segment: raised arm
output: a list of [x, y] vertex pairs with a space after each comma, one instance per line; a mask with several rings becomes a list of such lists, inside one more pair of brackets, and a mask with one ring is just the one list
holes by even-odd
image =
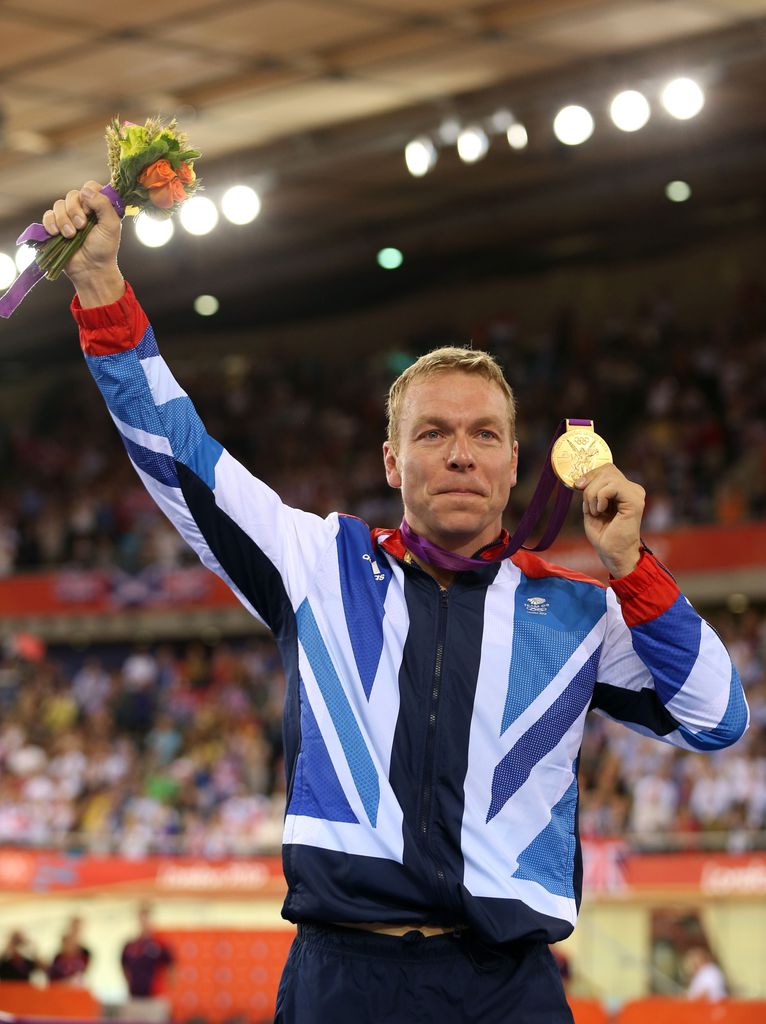
[[337, 515], [326, 520], [285, 506], [276, 493], [242, 467], [220, 444], [208, 435], [188, 395], [176, 381], [159, 352], [151, 326], [117, 265], [121, 222], [96, 182], [89, 182], [80, 190], [71, 192], [44, 215], [43, 222], [48, 232], [70, 235], [91, 211], [99, 220], [66, 269], [78, 292], [71, 308], [80, 328], [81, 343], [89, 368], [105, 400], [134, 467], [155, 501], [206, 565], [224, 579], [245, 606], [277, 633], [290, 632], [293, 614], [305, 596], [317, 563], [338, 532]]

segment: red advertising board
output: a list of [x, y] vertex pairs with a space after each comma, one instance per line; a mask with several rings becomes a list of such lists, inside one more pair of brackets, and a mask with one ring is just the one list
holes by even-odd
[[[172, 570], [148, 569], [137, 575], [105, 570], [88, 571], [68, 570], [0, 579], [0, 616], [111, 613], [134, 609], [177, 611], [183, 609], [207, 609], [238, 606], [238, 602], [220, 579], [203, 567]], [[647, 535], [646, 542], [661, 561], [675, 573], [729, 572], [741, 569], [766, 568], [766, 523], [753, 523], [732, 527], [709, 526]], [[605, 578], [605, 571], [594, 550], [584, 538], [564, 539], [559, 539], [544, 557], [595, 577]]]
[[[645, 534], [644, 541], [660, 561], [667, 565], [674, 574], [723, 572], [766, 567], [766, 523], [748, 523], [733, 527], [711, 526], [690, 528], [669, 532]], [[595, 551], [584, 538], [573, 539], [561, 538], [543, 557], [598, 578], [606, 578], [606, 572]]]
[[[280, 899], [286, 890], [279, 857], [208, 860], [189, 857], [149, 857], [137, 860], [113, 856], [70, 855], [58, 852], [0, 849], [0, 891], [38, 893], [98, 891], [149, 892], [159, 895], [253, 896]], [[638, 854], [630, 851], [620, 840], [583, 841], [584, 887], [589, 892], [636, 893], [661, 890], [688, 891], [707, 896], [766, 896], [766, 853], [734, 854], [677, 853], [661, 854]]]

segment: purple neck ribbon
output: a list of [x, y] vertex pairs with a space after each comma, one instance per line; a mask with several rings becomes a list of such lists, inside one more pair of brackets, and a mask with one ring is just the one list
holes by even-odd
[[[551, 465], [551, 452], [556, 441], [566, 430], [566, 420], [562, 420], [552, 438], [541, 476], [528, 508], [508, 542], [500, 551], [485, 558], [468, 557], [449, 551], [414, 533], [405, 518], [400, 525], [400, 534], [405, 547], [420, 559], [433, 567], [455, 572], [470, 571], [507, 558], [519, 550], [537, 525], [555, 487], [556, 500], [544, 532], [537, 545], [523, 550], [540, 551], [547, 549], [556, 538], [564, 522], [570, 505], [573, 492], [556, 477]], [[592, 426], [592, 419], [568, 419], [571, 425]]]
[[[0, 317], [9, 318], [31, 290], [45, 275], [34, 260], [16, 279], [11, 286], [0, 299]], [[28, 226], [16, 240], [16, 245], [20, 246], [27, 242], [43, 244], [55, 236], [50, 235], [41, 223], [36, 222]], [[100, 191], [108, 197], [118, 215], [122, 218], [126, 212], [121, 196], [111, 185], [107, 185]]]

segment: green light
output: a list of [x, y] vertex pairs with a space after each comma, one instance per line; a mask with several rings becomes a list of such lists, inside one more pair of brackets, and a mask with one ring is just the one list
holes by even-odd
[[200, 295], [194, 301], [194, 308], [198, 315], [205, 316], [211, 316], [216, 314], [219, 308], [219, 301], [215, 296], [209, 295]]
[[377, 255], [377, 262], [380, 267], [386, 270], [391, 270], [399, 268], [402, 264], [404, 258], [402, 253], [398, 248], [388, 247], [380, 250]]
[[691, 188], [687, 182], [679, 180], [675, 180], [668, 183], [665, 190], [666, 197], [673, 202], [685, 202], [691, 197]]

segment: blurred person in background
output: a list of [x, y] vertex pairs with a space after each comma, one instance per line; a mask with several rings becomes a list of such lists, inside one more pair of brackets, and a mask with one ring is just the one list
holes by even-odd
[[46, 211], [42, 221], [49, 233], [72, 236], [92, 212], [98, 222], [66, 269], [78, 292], [73, 307], [86, 357], [143, 483], [199, 556], [274, 633], [288, 676], [284, 724], [289, 791], [283, 851], [288, 893], [282, 914], [299, 925], [279, 990], [276, 1021], [285, 1024], [419, 1019], [440, 1024], [501, 1024], [513, 1006], [514, 1024], [571, 1024], [572, 1017], [549, 945], [571, 934], [579, 907], [582, 869], [577, 830], [577, 761], [586, 714], [591, 708], [682, 748], [703, 751], [729, 746], [745, 732], [748, 716], [740, 681], [719, 638], [681, 596], [671, 576], [640, 543], [644, 490], [609, 463], [575, 481], [582, 494], [585, 534], [611, 575], [609, 588], [522, 550], [509, 559], [501, 518], [516, 480], [518, 454], [513, 394], [497, 363], [485, 353], [446, 347], [422, 357], [395, 381], [389, 393], [389, 435], [382, 449], [387, 483], [402, 494], [405, 518], [399, 530], [372, 530], [362, 521], [332, 512], [325, 520], [290, 507], [208, 436], [190, 400], [161, 359], [149, 321], [117, 267], [120, 221], [97, 183], [89, 182]]
[[50, 964], [47, 973], [50, 982], [57, 982], [66, 981], [73, 984], [82, 984], [85, 972], [91, 960], [91, 952], [81, 941], [82, 920], [78, 915], [72, 918], [62, 936], [60, 947]]
[[169, 946], [155, 933], [151, 918], [151, 906], [143, 902], [138, 909], [139, 934], [124, 945], [121, 955], [121, 965], [126, 981], [130, 998], [123, 1010], [124, 1019], [158, 1022], [167, 1020], [169, 1015], [169, 1004], [162, 994], [165, 989], [166, 979], [174, 964], [174, 955]]
[[44, 962], [40, 959], [28, 938], [19, 930], [15, 930], [10, 933], [6, 944], [0, 953], [0, 981], [28, 981], [37, 970], [42, 971], [46, 970]]
[[710, 952], [706, 948], [697, 946], [691, 949], [686, 953], [683, 959], [683, 971], [688, 980], [686, 994], [688, 999], [704, 999], [710, 1001], [719, 1001], [725, 998], [728, 994], [725, 976], [722, 970]]

